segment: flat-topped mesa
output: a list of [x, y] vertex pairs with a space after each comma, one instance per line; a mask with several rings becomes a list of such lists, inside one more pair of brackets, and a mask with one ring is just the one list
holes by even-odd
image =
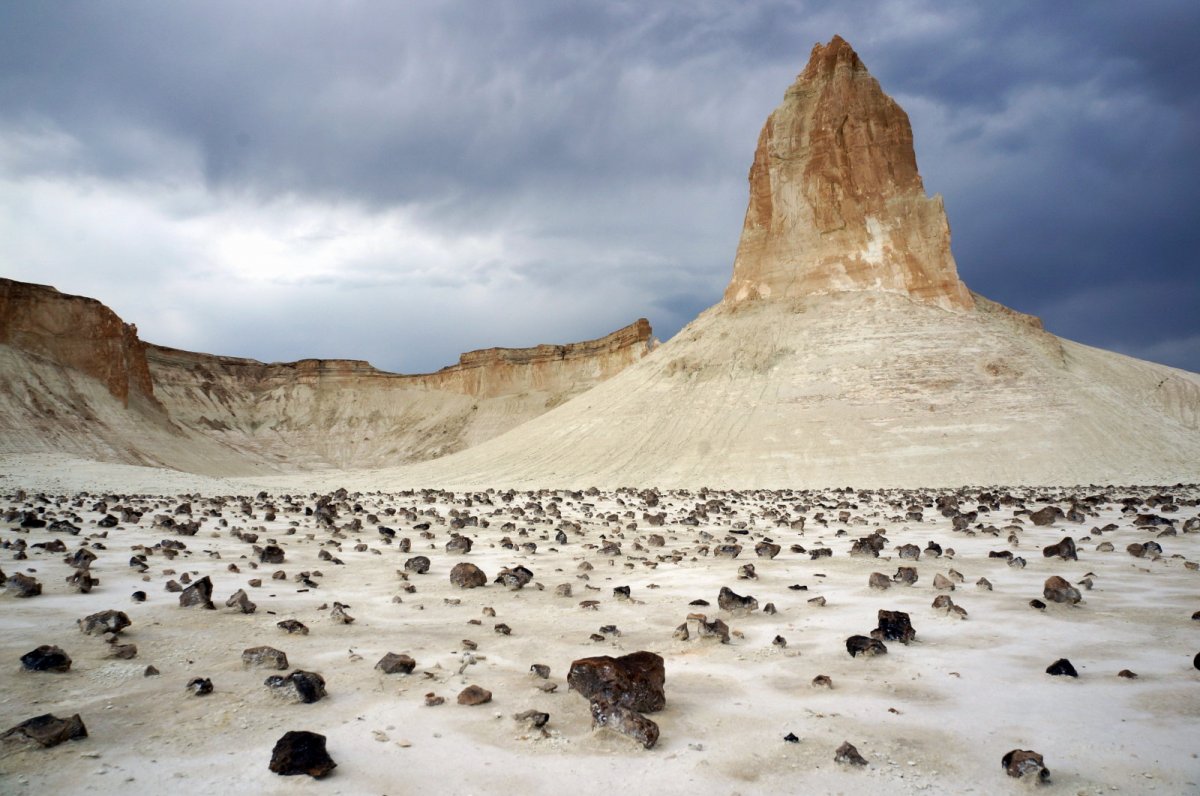
[[723, 297], [726, 305], [748, 300], [781, 299], [846, 291], [881, 291], [899, 293], [948, 310], [967, 310], [974, 306], [970, 292], [959, 279], [950, 246], [950, 231], [940, 196], [927, 197], [916, 164], [911, 127], [906, 113], [883, 91], [847, 42], [836, 35], [828, 45], [814, 45], [810, 61], [762, 128], [749, 176], [750, 196], [731, 281]]

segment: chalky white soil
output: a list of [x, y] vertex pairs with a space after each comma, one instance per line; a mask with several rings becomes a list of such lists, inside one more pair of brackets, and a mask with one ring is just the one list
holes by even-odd
[[[1102, 492], [1100, 488], [991, 490], [1016, 497], [956, 533], [927, 493], [661, 492], [667, 525], [651, 529], [636, 493], [490, 493], [466, 506], [468, 494], [354, 493], [338, 504], [338, 528], [359, 518], [362, 531], [320, 529], [304, 512], [316, 495], [276, 491], [243, 514], [238, 499], [212, 503], [220, 483], [184, 483], [166, 473], [156, 489], [148, 470], [111, 470], [137, 489], [173, 496], [107, 499], [146, 511], [140, 523], [101, 531], [93, 504], [116, 485], [93, 472], [91, 496], [37, 494], [37, 489], [69, 482], [30, 461], [26, 479], [10, 466], [0, 484], [0, 510], [33, 509], [83, 526], [79, 537], [0, 525], [0, 540], [94, 545], [99, 586], [89, 595], [70, 593], [63, 555], [0, 548], [0, 570], [38, 577], [45, 593], [26, 600], [0, 594], [0, 731], [38, 714], [81, 715], [90, 737], [50, 749], [0, 748], [0, 793], [214, 793], [381, 794], [421, 793], [1017, 793], [1026, 788], [1003, 774], [999, 759], [1014, 747], [1040, 751], [1053, 775], [1043, 793], [1185, 793], [1200, 790], [1200, 674], [1191, 663], [1200, 646], [1200, 571], [1200, 533], [1184, 533], [1184, 521], [1197, 515], [1198, 488], [1111, 488], [1084, 522], [1035, 528], [1024, 511]], [[566, 688], [565, 675], [576, 657], [651, 650], [665, 657], [667, 709], [653, 715], [662, 737], [652, 751], [609, 731], [592, 732], [586, 700]], [[242, 668], [241, 650], [264, 643], [286, 651], [292, 667], [321, 673], [329, 696], [312, 705], [283, 703], [262, 684], [271, 671]], [[276, 776], [267, 767], [274, 742], [288, 729], [322, 732], [338, 768], [325, 780]], [[886, 657], [850, 658], [844, 639], [874, 629], [879, 608], [907, 611], [918, 634], [911, 645], [889, 642]], [[107, 660], [104, 641], [79, 633], [74, 620], [111, 607], [133, 619], [123, 637], [140, 651], [134, 660]], [[519, 592], [494, 584], [467, 592], [450, 585], [448, 571], [465, 559], [494, 577], [502, 566], [524, 564], [535, 581]], [[211, 576], [218, 610], [183, 609], [163, 584], [186, 573]], [[730, 644], [674, 639], [672, 633], [692, 610], [724, 619], [735, 632]], [[1090, 574], [1095, 585], [1078, 606], [1029, 607], [1051, 574], [1077, 583]], [[1139, 507], [1170, 519], [1179, 533], [1158, 538], [1165, 526], [1138, 529], [1118, 498], [1172, 494], [1175, 507]], [[75, 660], [66, 674], [24, 672], [18, 658], [40, 644], [57, 644]], [[155, 514], [172, 514], [186, 486], [207, 489], [188, 498], [202, 530], [190, 538], [154, 526]], [[715, 605], [722, 585], [778, 607], [778, 614], [728, 614]], [[144, 576], [128, 566], [134, 547], [178, 538], [188, 549], [171, 561], [156, 551]], [[286, 563], [254, 567], [253, 546], [230, 535], [239, 528], [284, 546]], [[962, 574], [950, 597], [970, 614], [964, 621], [933, 609], [935, 574]], [[455, 508], [489, 525], [462, 529], [476, 544], [465, 557], [445, 552]], [[875, 592], [866, 585], [872, 571], [892, 575], [900, 564], [917, 566], [919, 582]], [[881, 527], [890, 541], [878, 560], [849, 556], [851, 542]], [[389, 650], [416, 658], [414, 675], [383, 675], [372, 667]], [[932, 540], [955, 553], [902, 562], [894, 547]], [[1079, 544], [1079, 561], [1043, 558], [1041, 548], [1069, 535]], [[834, 763], [834, 750], [847, 739], [870, 761], [865, 769]], [[492, 703], [460, 707], [454, 697], [470, 683], [493, 691]], [[730, 537], [744, 547], [738, 559], [715, 558], [700, 549]], [[545, 735], [511, 718], [532, 707], [551, 714]], [[237, 588], [246, 588], [259, 611], [244, 616], [223, 603]], [[384, 541], [368, 514], [413, 542], [409, 555]], [[681, 523], [691, 509], [713, 498], [726, 503], [692, 528]], [[406, 558], [420, 554], [433, 560], [429, 574], [400, 578]], [[1080, 671], [1078, 680], [1044, 674], [1045, 667], [1064, 656]], [[1133, 558], [1124, 548], [1153, 539], [1162, 545], [1161, 558]], [[775, 560], [755, 558], [754, 544], [766, 535], [784, 548]], [[528, 668], [548, 664], [557, 692], [543, 693]], [[213, 679], [215, 693], [196, 698], [184, 686], [197, 675]], [[309, 625], [309, 636], [287, 635], [275, 623], [292, 617]], [[354, 624], [335, 624], [328, 616], [334, 600], [346, 604]], [[1005, 548], [1028, 560], [1023, 570], [987, 554]], [[808, 518], [803, 531], [775, 525], [777, 516]], [[832, 557], [813, 560], [790, 546], [832, 549]], [[600, 555], [602, 536], [620, 542], [621, 557]], [[502, 538], [537, 544], [534, 554], [502, 546]], [[605, 624], [621, 631], [602, 643], [588, 639]], [[561, 545], [553, 534], [566, 521], [580, 524]], [[736, 578], [743, 563], [756, 565], [758, 580]], [[308, 590], [294, 578], [310, 571], [320, 588]], [[907, 504], [922, 503], [922, 520], [905, 519]], [[809, 684], [820, 673], [833, 678], [832, 691]], [[428, 691], [447, 698], [442, 706], [425, 707]], [[615, 586], [630, 586], [632, 601], [616, 600]], [[418, 512], [416, 520], [383, 513], [390, 508]], [[665, 547], [645, 546], [650, 533], [663, 534]], [[975, 489], [962, 502], [965, 511], [980, 503]], [[555, 596], [558, 584], [572, 584], [571, 598]], [[264, 521], [267, 502], [276, 506], [277, 520]], [[431, 539], [412, 527], [429, 521]], [[318, 559], [323, 549], [343, 563]]]

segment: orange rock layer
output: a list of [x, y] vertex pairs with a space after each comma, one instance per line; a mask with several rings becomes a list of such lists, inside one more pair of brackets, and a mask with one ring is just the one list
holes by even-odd
[[927, 198], [916, 164], [911, 127], [907, 115], [881, 88], [846, 41], [835, 36], [828, 45], [816, 45], [806, 66], [761, 131], [749, 177], [750, 197], [731, 282], [724, 295], [726, 305], [753, 299], [776, 299], [845, 291], [875, 290], [906, 294], [919, 301], [958, 311], [974, 307], [970, 293], [959, 279], [950, 246], [950, 231], [940, 197]]

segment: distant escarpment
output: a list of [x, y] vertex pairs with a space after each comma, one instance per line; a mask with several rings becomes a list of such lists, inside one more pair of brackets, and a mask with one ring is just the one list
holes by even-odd
[[623, 370], [654, 347], [649, 321], [642, 319], [604, 337], [580, 343], [519, 348], [493, 348], [462, 354], [459, 363], [430, 374], [406, 375], [383, 372], [362, 361], [309, 359], [288, 363], [271, 363], [178, 350], [142, 342], [133, 327], [95, 299], [63, 294], [51, 287], [0, 279], [0, 431], [0, 453], [64, 453], [102, 460], [165, 466], [202, 473], [230, 475], [339, 467], [375, 467], [424, 460], [469, 447], [520, 425]]

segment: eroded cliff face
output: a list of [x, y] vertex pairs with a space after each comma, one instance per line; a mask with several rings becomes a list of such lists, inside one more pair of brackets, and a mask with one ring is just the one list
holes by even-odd
[[750, 198], [725, 303], [788, 298], [845, 291], [872, 290], [904, 294], [916, 300], [951, 310], [972, 309], [972, 296], [959, 278], [950, 247], [950, 231], [940, 197], [927, 198], [916, 164], [911, 127], [907, 115], [882, 89], [847, 42], [836, 36], [826, 45], [815, 45], [807, 65], [761, 130], [749, 177]]
[[617, 373], [645, 356], [653, 347], [650, 324], [644, 319], [596, 340], [564, 345], [543, 345], [524, 349], [494, 348], [463, 354], [459, 363], [430, 374], [407, 375], [383, 372], [360, 360], [312, 360], [266, 364], [252, 360], [199, 354], [156, 346], [148, 347], [148, 358], [158, 394], [174, 421], [196, 432], [219, 440], [249, 458], [269, 462], [282, 468], [371, 467], [426, 460], [471, 447], [538, 416]]
[[154, 401], [154, 390], [145, 355], [145, 344], [138, 338], [136, 327], [125, 323], [110, 309], [94, 299], [61, 293], [52, 287], [0, 278], [0, 343], [74, 369], [100, 381], [114, 398], [127, 405], [132, 394]]
[[654, 347], [649, 323], [644, 319], [594, 341], [520, 349], [494, 348], [463, 354], [458, 363], [431, 374], [406, 375], [383, 372], [362, 361], [310, 359], [278, 364], [189, 352], [143, 343], [134, 328], [95, 299], [66, 295], [48, 287], [0, 279], [0, 420], [0, 453], [55, 452], [140, 464], [156, 464], [215, 475], [339, 467], [370, 467], [425, 460], [470, 447], [532, 419], [637, 362]]

